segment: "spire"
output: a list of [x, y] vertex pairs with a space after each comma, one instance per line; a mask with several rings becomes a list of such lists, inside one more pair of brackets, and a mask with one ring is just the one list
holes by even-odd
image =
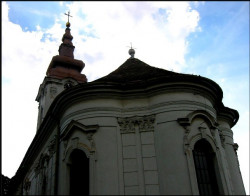
[[69, 11], [67, 15], [66, 13], [64, 14], [68, 16], [68, 22], [66, 24], [65, 34], [63, 35], [62, 40], [63, 43], [60, 45], [59, 50], [59, 56], [66, 56], [72, 58], [74, 58], [74, 54], [73, 54], [75, 46], [73, 46], [72, 41], [73, 37], [70, 32], [71, 29], [69, 28], [70, 26], [69, 17], [73, 17], [69, 15], [71, 14], [70, 13]]
[[59, 55], [57, 55], [53, 57], [49, 66], [46, 73], [47, 76], [56, 78], [60, 79], [69, 78], [67, 77], [74, 78], [79, 83], [83, 83], [87, 82], [87, 79], [85, 75], [81, 73], [85, 65], [83, 61], [75, 59], [74, 58], [74, 54], [73, 54], [75, 46], [73, 46], [72, 41], [73, 37], [70, 32], [70, 26], [69, 17], [73, 17], [71, 16], [69, 11], [67, 15], [66, 13], [64, 14], [68, 16], [68, 21], [66, 25], [65, 33], [62, 38], [62, 42], [59, 48]]

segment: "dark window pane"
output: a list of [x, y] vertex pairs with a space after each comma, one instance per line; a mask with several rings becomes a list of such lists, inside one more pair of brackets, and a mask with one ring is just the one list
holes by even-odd
[[89, 195], [89, 160], [86, 156], [84, 152], [80, 150], [74, 150], [71, 155], [71, 161], [72, 163], [70, 167], [70, 195]]
[[200, 195], [218, 195], [219, 193], [218, 189], [218, 185], [215, 173], [214, 164], [213, 160], [214, 158], [211, 146], [210, 145], [205, 139], [201, 139], [196, 143], [193, 151], [193, 155], [195, 166], [198, 184]]

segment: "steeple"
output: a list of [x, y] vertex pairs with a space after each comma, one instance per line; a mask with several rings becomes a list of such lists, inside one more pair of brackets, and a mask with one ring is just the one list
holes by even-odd
[[70, 26], [69, 17], [73, 17], [68, 14], [64, 14], [68, 16], [68, 22], [66, 23], [66, 27], [65, 32], [62, 38], [62, 42], [60, 46], [59, 47], [59, 55], [53, 57], [49, 66], [47, 70], [46, 75], [52, 77], [60, 79], [68, 78], [72, 78], [76, 80], [79, 83], [83, 83], [87, 82], [87, 79], [85, 75], [80, 73], [81, 72], [85, 65], [81, 60], [74, 59], [74, 51], [75, 47], [72, 42], [73, 38], [73, 37], [70, 32], [71, 31]]
[[70, 27], [69, 16], [70, 18], [69, 11], [67, 15], [68, 17], [68, 22], [66, 23], [66, 27], [65, 32], [62, 38], [62, 42], [59, 48], [59, 55], [53, 56], [46, 73], [46, 77], [45, 77], [43, 82], [40, 86], [36, 99], [39, 103], [38, 121], [37, 127], [38, 129], [43, 120], [49, 108], [56, 96], [66, 89], [70, 88], [80, 83], [86, 83], [87, 79], [85, 75], [81, 73], [85, 65], [83, 61], [74, 59], [74, 51], [75, 47], [72, 42], [73, 38], [70, 32]]
[[68, 22], [66, 24], [65, 34], [63, 35], [62, 40], [63, 43], [60, 45], [59, 50], [59, 55], [62, 56], [66, 56], [72, 58], [74, 58], [74, 54], [73, 54], [75, 46], [73, 46], [72, 41], [73, 37], [70, 32], [71, 29], [69, 28], [70, 26], [69, 17], [73, 17], [69, 15], [69, 11], [67, 15], [66, 13], [64, 14], [68, 16]]

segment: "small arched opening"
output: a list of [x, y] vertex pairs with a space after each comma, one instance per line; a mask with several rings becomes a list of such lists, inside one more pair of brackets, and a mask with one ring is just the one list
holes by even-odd
[[197, 180], [200, 195], [218, 195], [220, 194], [216, 172], [216, 156], [209, 142], [205, 139], [200, 139], [200, 140], [196, 142], [193, 151], [193, 155], [194, 161]]
[[71, 153], [70, 158], [71, 162], [70, 167], [70, 195], [89, 195], [89, 160], [86, 155], [82, 150], [76, 149]]

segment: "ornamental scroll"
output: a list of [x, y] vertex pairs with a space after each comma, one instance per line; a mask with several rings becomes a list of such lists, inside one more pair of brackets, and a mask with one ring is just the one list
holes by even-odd
[[134, 133], [136, 129], [135, 128], [137, 125], [139, 129], [139, 132], [155, 131], [154, 130], [155, 115], [150, 115], [148, 116], [141, 116], [143, 117], [136, 116], [132, 117], [120, 118], [118, 116], [118, 123], [120, 127], [121, 133]]

